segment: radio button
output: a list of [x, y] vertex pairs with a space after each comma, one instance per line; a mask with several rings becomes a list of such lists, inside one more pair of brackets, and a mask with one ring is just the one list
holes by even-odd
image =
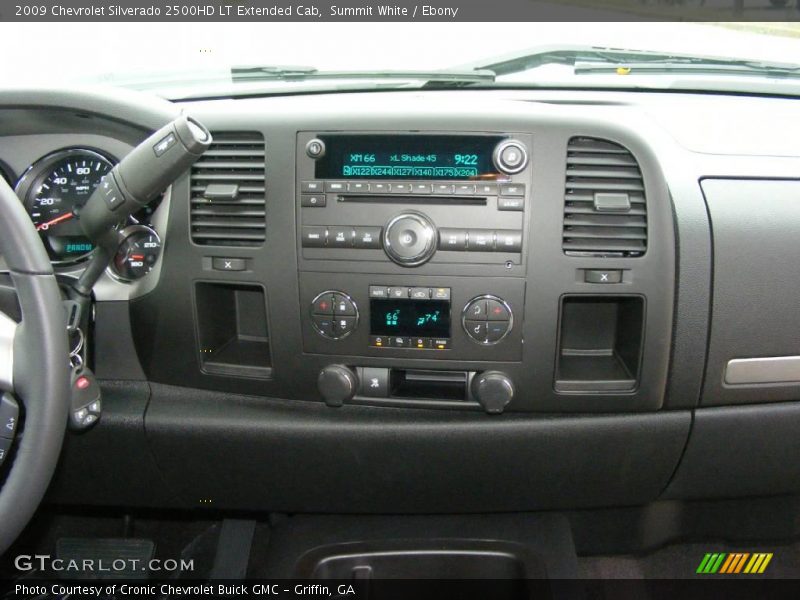
[[390, 186], [388, 183], [380, 182], [371, 182], [370, 187], [372, 192], [382, 193], [386, 193], [390, 191]]
[[314, 300], [312, 307], [312, 313], [319, 315], [333, 315], [334, 299], [333, 294], [322, 294]]
[[522, 232], [513, 230], [499, 230], [495, 232], [496, 236], [496, 250], [499, 252], [503, 251], [517, 253], [522, 251]]
[[332, 226], [328, 228], [328, 247], [352, 247], [354, 242], [354, 233], [352, 227], [344, 226]]
[[439, 250], [459, 251], [463, 251], [467, 250], [467, 231], [463, 229], [443, 228], [439, 230]]
[[301, 181], [301, 192], [306, 193], [312, 193], [323, 192], [324, 188], [323, 182], [319, 181]]
[[473, 339], [481, 343], [485, 343], [487, 339], [487, 321], [479, 321], [465, 320], [465, 329], [468, 335]]
[[355, 227], [354, 247], [364, 249], [380, 249], [382, 246], [381, 239], [382, 227]]
[[463, 195], [474, 195], [476, 191], [476, 186], [473, 184], [460, 184], [456, 186], [456, 194]]
[[326, 245], [327, 228], [324, 226], [304, 226], [302, 230], [302, 247], [314, 248], [325, 247]]
[[487, 311], [489, 321], [509, 321], [510, 317], [510, 313], [505, 304], [497, 300], [489, 299], [487, 303], [488, 310]]
[[412, 184], [412, 190], [414, 194], [431, 194], [432, 188], [431, 184], [421, 183]]
[[524, 184], [504, 184], [500, 186], [500, 196], [506, 196], [519, 197], [524, 196], [525, 192], [525, 188]]
[[430, 299], [430, 288], [410, 288], [410, 297], [413, 299]]
[[490, 252], [494, 251], [494, 231], [490, 230], [468, 230], [468, 251], [477, 251]]
[[333, 313], [337, 318], [343, 316], [356, 316], [356, 310], [355, 306], [351, 300], [342, 294], [336, 293], [333, 296]]
[[391, 193], [396, 193], [398, 194], [403, 193], [410, 193], [411, 189], [411, 184], [407, 183], [391, 183]]
[[357, 192], [361, 193], [370, 191], [369, 183], [363, 182], [351, 182], [347, 184], [347, 190], [350, 192]]
[[301, 197], [301, 207], [322, 207], [326, 206], [326, 196], [323, 194], [303, 194]]
[[388, 298], [389, 296], [388, 288], [384, 286], [369, 286], [369, 298]]
[[434, 193], [439, 194], [454, 194], [454, 186], [451, 184], [436, 184], [434, 187]]
[[497, 195], [497, 184], [478, 184], [476, 190], [476, 195], [488, 196], [492, 196]]
[[503, 211], [524, 211], [524, 197], [499, 197], [498, 200], [498, 210]]
[[432, 296], [433, 299], [442, 300], [450, 300], [451, 292], [450, 288], [434, 288]]
[[401, 214], [393, 218], [387, 225], [384, 231], [383, 244], [385, 252], [394, 262], [406, 266], [416, 266], [422, 264], [432, 257], [436, 249], [436, 228], [426, 216], [419, 213], [408, 213]]
[[494, 165], [501, 171], [508, 174], [518, 173], [524, 169], [528, 161], [528, 154], [523, 144], [516, 140], [507, 140], [499, 144], [496, 148], [493, 154]]
[[346, 183], [344, 182], [330, 181], [325, 182], [325, 187], [327, 192], [342, 192], [346, 190]]
[[408, 298], [409, 296], [409, 289], [405, 287], [391, 287], [388, 289], [389, 297], [393, 299]]
[[487, 303], [485, 299], [477, 299], [469, 303], [464, 311], [464, 318], [468, 320], [487, 320]]

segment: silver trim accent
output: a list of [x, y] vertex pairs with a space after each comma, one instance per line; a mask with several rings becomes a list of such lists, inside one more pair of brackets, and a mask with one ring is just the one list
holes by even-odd
[[[514, 320], [513, 312], [507, 302], [501, 298], [497, 296], [489, 294], [483, 294], [475, 297], [469, 300], [463, 307], [461, 315], [461, 322], [463, 330], [471, 341], [481, 346], [490, 346], [495, 345], [507, 337], [513, 328]], [[466, 321], [476, 319], [467, 319], [466, 314], [468, 307], [474, 302], [482, 299], [487, 300], [494, 300], [499, 302], [505, 307], [509, 314], [508, 327], [503, 336], [492, 342], [486, 341], [479, 341], [472, 337], [467, 330]], [[491, 322], [487, 316], [486, 323]]]
[[[347, 294], [338, 290], [325, 290], [314, 297], [309, 308], [309, 314], [311, 317], [311, 323], [314, 330], [324, 339], [337, 341], [344, 339], [353, 333], [358, 328], [360, 315], [356, 302]], [[355, 322], [352, 330], [340, 336], [327, 335], [320, 330], [316, 325], [313, 318], [316, 313], [313, 312], [313, 308], [319, 298], [326, 294], [338, 294], [343, 296], [351, 302], [355, 311]], [[335, 315], [331, 314], [331, 318], [333, 319]], [[316, 315], [320, 317], [324, 315]]]
[[781, 356], [773, 357], [738, 359], [728, 360], [724, 376], [724, 383], [732, 385], [763, 384], [800, 383], [800, 356]]
[[0, 391], [14, 392], [13, 376], [14, 362], [13, 358], [14, 350], [14, 343], [17, 327], [17, 323], [5, 314], [0, 311]]
[[[428, 261], [435, 253], [438, 240], [437, 228], [427, 216], [421, 213], [411, 211], [407, 211], [399, 214], [394, 217], [384, 226], [383, 241], [384, 250], [391, 260], [400, 265], [406, 267], [413, 267], [418, 266]], [[398, 256], [392, 247], [389, 239], [390, 235], [391, 229], [398, 221], [404, 219], [410, 219], [415, 221], [424, 229], [426, 237], [425, 245], [421, 252], [412, 257], [407, 257]]]
[[[529, 160], [529, 155], [526, 146], [520, 140], [510, 139], [502, 142], [497, 145], [493, 153], [493, 162], [496, 168], [503, 173], [513, 175], [521, 172], [527, 167]], [[501, 154], [508, 146], [513, 146], [519, 149], [523, 155], [523, 159], [518, 167], [510, 167], [500, 160]]]

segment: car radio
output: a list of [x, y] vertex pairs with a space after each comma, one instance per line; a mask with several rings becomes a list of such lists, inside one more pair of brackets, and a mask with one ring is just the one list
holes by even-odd
[[299, 221], [299, 245], [302, 257], [311, 260], [390, 261], [403, 267], [413, 268], [428, 263], [520, 264], [523, 255], [525, 211], [530, 201], [530, 136], [513, 134], [449, 134], [305, 132], [298, 135], [297, 197]]

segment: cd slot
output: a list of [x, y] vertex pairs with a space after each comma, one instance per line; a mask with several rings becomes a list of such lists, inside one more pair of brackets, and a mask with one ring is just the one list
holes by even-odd
[[341, 195], [337, 197], [338, 202], [355, 203], [388, 204], [419, 205], [454, 205], [487, 206], [487, 198], [483, 197], [423, 196], [415, 196], [393, 195], [389, 196], [367, 195], [360, 195]]

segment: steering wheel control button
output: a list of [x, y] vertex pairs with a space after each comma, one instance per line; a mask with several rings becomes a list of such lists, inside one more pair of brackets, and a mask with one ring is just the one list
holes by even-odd
[[496, 167], [502, 172], [508, 174], [515, 174], [521, 172], [528, 165], [528, 154], [524, 144], [515, 140], [509, 140], [499, 143], [493, 154], [493, 160]]
[[606, 284], [616, 284], [622, 282], [622, 270], [604, 270], [586, 269], [584, 276], [585, 283]]
[[403, 213], [393, 218], [386, 226], [383, 240], [384, 250], [391, 260], [403, 266], [411, 267], [420, 265], [430, 259], [436, 249], [436, 230], [432, 222], [425, 216], [419, 213]]
[[439, 230], [439, 250], [454, 251], [467, 251], [467, 231], [463, 229], [444, 228]]
[[351, 297], [341, 291], [324, 291], [316, 296], [312, 302], [311, 309], [312, 324], [317, 332], [325, 338], [336, 340], [344, 338], [354, 331], [358, 323], [358, 309]]
[[316, 138], [309, 141], [306, 145], [305, 149], [307, 156], [315, 160], [321, 158], [325, 155], [326, 150], [325, 143], [321, 140]]
[[19, 407], [15, 398], [9, 393], [4, 393], [0, 402], [0, 438], [13, 439], [17, 428], [19, 413]]
[[365, 367], [360, 369], [360, 378], [361, 385], [360, 394], [367, 397], [385, 398], [389, 396], [389, 369], [385, 368], [371, 368]]
[[499, 342], [508, 335], [512, 328], [513, 322], [513, 314], [508, 304], [498, 296], [487, 295], [472, 299], [462, 311], [462, 323], [464, 331], [474, 341], [483, 345], [492, 345]]
[[13, 440], [6, 438], [0, 438], [0, 464], [2, 464], [6, 458], [12, 446]]

